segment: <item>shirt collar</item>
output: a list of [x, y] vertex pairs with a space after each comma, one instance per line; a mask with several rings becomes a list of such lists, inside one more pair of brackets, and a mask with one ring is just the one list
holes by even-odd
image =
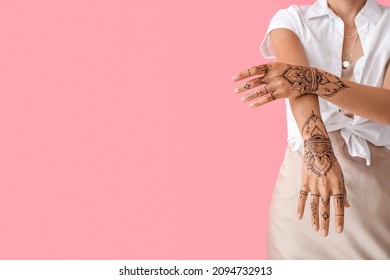
[[[375, 1], [377, 0], [367, 0], [365, 5], [359, 13], [358, 16], [360, 16], [375, 24], [377, 23], [380, 18], [382, 14], [382, 7]], [[320, 17], [325, 15], [336, 16], [332, 10], [328, 7], [327, 0], [317, 0], [309, 9], [307, 15], [309, 19], [317, 17]]]

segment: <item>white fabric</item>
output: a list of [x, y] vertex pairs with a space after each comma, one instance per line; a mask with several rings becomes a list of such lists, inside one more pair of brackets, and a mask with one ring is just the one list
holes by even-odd
[[[272, 19], [264, 39], [260, 46], [260, 50], [265, 58], [275, 58], [269, 35], [271, 31], [278, 28], [286, 28], [291, 30], [300, 38], [310, 65], [324, 70], [340, 77], [342, 69], [341, 61], [344, 32], [344, 22], [328, 7], [327, 0], [318, 0], [312, 5], [293, 5], [285, 9], [279, 10]], [[387, 63], [390, 57], [390, 7], [381, 6], [374, 0], [367, 0], [366, 4], [356, 17], [355, 22], [362, 45], [364, 55], [356, 63], [354, 69], [354, 79], [357, 83], [380, 87], [382, 86]], [[370, 152], [367, 141], [377, 146], [384, 146], [390, 149], [390, 127], [358, 116], [352, 119], [339, 112], [339, 107], [319, 97], [321, 114], [328, 132], [340, 129], [343, 138], [348, 146], [349, 152], [352, 156], [356, 156], [366, 159], [366, 164], [370, 166]], [[288, 142], [294, 144], [294, 152], [303, 146], [303, 140], [293, 115], [287, 98], [286, 103], [288, 135]]]

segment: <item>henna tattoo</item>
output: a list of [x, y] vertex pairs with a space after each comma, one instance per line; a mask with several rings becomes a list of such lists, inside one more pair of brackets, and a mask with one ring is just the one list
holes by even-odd
[[303, 159], [307, 166], [308, 170], [312, 172], [317, 176], [323, 179], [332, 168], [337, 160], [333, 152], [330, 139], [324, 133], [317, 125], [324, 126], [324, 125], [320, 117], [319, 117], [312, 112], [308, 119], [303, 126], [302, 133], [306, 133], [309, 137], [304, 140], [304, 157]]
[[265, 76], [258, 78], [255, 83], [260, 84], [265, 84], [264, 77]]
[[265, 74], [267, 74], [269, 70], [268, 65], [266, 64], [262, 65], [261, 65], [256, 68]]
[[248, 95], [245, 99], [247, 100], [251, 100], [259, 97], [260, 95], [260, 91], [256, 91], [258, 92], [254, 92]]
[[250, 69], [247, 69], [248, 73], [249, 78], [251, 76]]
[[250, 89], [251, 88], [251, 84], [249, 82], [245, 84], [244, 88], [246, 89]]
[[270, 92], [270, 94], [273, 100], [276, 100], [277, 99], [274, 93], [275, 92]]
[[329, 217], [329, 214], [326, 212], [325, 212], [321, 214], [322, 217], [325, 221], [326, 222]]
[[324, 206], [328, 206], [330, 201], [330, 195], [326, 201], [321, 195], [320, 199], [321, 197], [321, 202], [322, 202]]
[[316, 205], [314, 198], [311, 203], [311, 209], [312, 215], [314, 218], [317, 214], [317, 203]]
[[300, 194], [304, 196], [307, 196], [308, 194], [308, 192], [301, 190], [300, 189]]
[[334, 197], [336, 199], [336, 203], [341, 207], [344, 207], [344, 195], [342, 194], [335, 194]]
[[344, 214], [340, 214], [336, 213], [335, 216], [344, 217]]
[[292, 89], [298, 92], [298, 95], [301, 96], [308, 93], [315, 93], [320, 88], [325, 91], [322, 95], [330, 97], [347, 88], [349, 88], [341, 79], [334, 75], [324, 71], [319, 70], [313, 67], [305, 67], [301, 66], [287, 65], [287, 67], [280, 77], [284, 79], [290, 84]]

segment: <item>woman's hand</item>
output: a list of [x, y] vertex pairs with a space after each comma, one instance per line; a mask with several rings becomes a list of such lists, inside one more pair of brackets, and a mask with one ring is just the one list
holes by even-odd
[[297, 210], [299, 219], [302, 219], [304, 212], [307, 198], [310, 192], [310, 197], [311, 221], [313, 230], [318, 231], [320, 228], [322, 236], [327, 236], [329, 231], [330, 211], [330, 197], [333, 196], [333, 201], [335, 217], [335, 228], [338, 233], [342, 233], [344, 226], [344, 207], [349, 207], [345, 185], [341, 168], [334, 154], [331, 143], [322, 121], [319, 117], [312, 113], [304, 125], [303, 129], [304, 145], [304, 153], [302, 165], [302, 181]]
[[242, 93], [250, 90], [257, 89], [243, 96], [241, 101], [253, 101], [249, 106], [256, 107], [281, 98], [287, 98], [298, 97], [307, 94], [315, 94], [325, 96], [332, 96], [344, 89], [348, 87], [338, 77], [326, 72], [313, 67], [307, 67], [294, 65], [278, 62], [274, 62], [249, 68], [239, 73], [231, 78], [235, 81], [239, 81], [246, 78], [258, 76], [249, 80], [235, 89], [235, 93]]

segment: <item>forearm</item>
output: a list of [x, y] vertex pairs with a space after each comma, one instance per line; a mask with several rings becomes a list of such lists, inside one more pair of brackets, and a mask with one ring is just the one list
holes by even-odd
[[353, 114], [385, 124], [390, 125], [390, 90], [384, 88], [368, 86], [341, 79], [341, 80], [346, 86], [346, 88], [334, 94], [329, 94], [326, 89], [326, 85], [322, 85], [316, 93], [317, 95], [334, 104]]
[[390, 125], [390, 89], [368, 86], [342, 79], [332, 74], [318, 68], [302, 66], [295, 66], [291, 65], [283, 78], [290, 83], [292, 88], [296, 90], [300, 96], [312, 93], [317, 95], [349, 112], [360, 116], [369, 119], [386, 124]]

